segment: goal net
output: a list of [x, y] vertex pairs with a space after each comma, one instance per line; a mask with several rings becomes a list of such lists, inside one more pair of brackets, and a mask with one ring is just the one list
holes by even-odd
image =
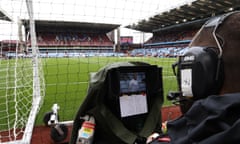
[[[49, 112], [54, 104], [58, 104], [60, 108], [58, 111], [60, 121], [63, 122], [73, 120], [78, 109], [85, 97], [87, 92], [90, 75], [109, 63], [121, 61], [139, 61], [157, 65], [163, 68], [164, 94], [165, 96], [169, 90], [177, 90], [176, 78], [173, 74], [171, 65], [176, 61], [177, 56], [181, 55], [185, 50], [187, 43], [178, 45], [174, 43], [169, 45], [173, 41], [179, 40], [183, 37], [175, 34], [165, 35], [154, 35], [153, 33], [134, 30], [126, 28], [127, 25], [137, 25], [139, 21], [147, 21], [148, 18], [171, 8], [167, 3], [159, 4], [157, 0], [148, 1], [128, 0], [121, 1], [111, 0], [38, 0], [1, 0], [0, 3], [0, 97], [0, 142], [26, 143], [30, 143], [33, 129], [36, 126], [44, 126], [43, 117]], [[187, 2], [187, 0], [176, 1], [174, 7]], [[166, 101], [164, 105], [170, 105], [171, 102]], [[160, 42], [159, 46], [150, 44]], [[167, 45], [163, 44], [167, 41]], [[40, 142], [44, 143], [44, 139]]]
[[[30, 143], [32, 131], [33, 129], [35, 120], [43, 99], [45, 93], [43, 72], [41, 60], [39, 58], [39, 51], [36, 42], [34, 24], [32, 8], [32, 2], [27, 0], [28, 1], [14, 1], [7, 3], [2, 2], [1, 5], [5, 8], [12, 5], [13, 3], [21, 7], [15, 7], [8, 14], [5, 10], [1, 9], [1, 13], [0, 22], [2, 32], [0, 36], [1, 37], [0, 56], [0, 127], [0, 143]], [[18, 14], [18, 16], [27, 16], [30, 24], [29, 27], [29, 34], [31, 34], [31, 43], [27, 43], [25, 37], [23, 29], [19, 19], [20, 18], [16, 19], [11, 15]]]

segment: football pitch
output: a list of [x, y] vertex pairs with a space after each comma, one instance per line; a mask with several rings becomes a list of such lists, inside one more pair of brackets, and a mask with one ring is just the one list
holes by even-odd
[[[153, 65], [157, 65], [162, 68], [163, 79], [164, 95], [164, 106], [170, 105], [172, 103], [166, 99], [167, 92], [173, 90], [177, 90], [177, 86], [176, 79], [172, 71], [172, 64], [178, 59], [174, 58], [136, 57], [77, 57], [73, 58], [41, 58], [42, 63], [43, 67], [43, 73], [45, 81], [45, 96], [40, 110], [37, 116], [35, 125], [42, 125], [44, 115], [51, 110], [52, 105], [56, 103], [60, 106], [59, 113], [60, 121], [66, 121], [73, 120], [78, 109], [86, 96], [89, 82], [90, 74], [96, 72], [100, 69], [106, 65], [114, 62], [127, 61], [139, 61], [148, 63]], [[14, 114], [10, 114], [11, 112], [15, 113], [13, 101], [12, 104], [12, 110], [8, 110], [8, 114], [14, 119]], [[1, 100], [7, 100], [13, 99], [10, 97], [4, 98], [4, 94], [5, 92], [1, 91]], [[22, 74], [25, 78], [28, 74], [32, 78], [31, 69], [29, 71]], [[11, 108], [7, 108], [1, 104], [0, 108], [2, 110]], [[1, 113], [2, 118], [7, 117], [7, 114]], [[15, 60], [14, 59], [10, 60], [6, 60], [11, 64]], [[11, 65], [10, 65], [9, 69], [15, 68]], [[31, 62], [30, 58], [25, 60]], [[1, 118], [0, 122], [6, 121], [2, 119]], [[3, 73], [1, 73], [2, 77], [4, 78]], [[20, 81], [23, 78], [19, 78]], [[29, 96], [28, 99], [32, 99]], [[0, 128], [4, 129], [4, 126]], [[1, 86], [4, 87], [4, 85]]]

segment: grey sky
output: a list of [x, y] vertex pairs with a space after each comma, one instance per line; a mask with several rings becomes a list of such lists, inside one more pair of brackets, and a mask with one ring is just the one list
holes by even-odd
[[[162, 12], [176, 7], [185, 3], [189, 3], [195, 0], [32, 0], [34, 5], [34, 13], [35, 19], [50, 20], [72, 21], [83, 22], [90, 22], [105, 23], [120, 24], [123, 26], [130, 24], [136, 23], [140, 20], [149, 18], [149, 17]], [[26, 7], [26, 0], [0, 0], [0, 8], [7, 12], [15, 21], [11, 24], [0, 21], [0, 26], [6, 30], [6, 26], [9, 34], [9, 28], [13, 33], [9, 35], [14, 36], [16, 32], [15, 28], [17, 23], [17, 18], [28, 18]], [[1, 40], [1, 33], [0, 38]]]

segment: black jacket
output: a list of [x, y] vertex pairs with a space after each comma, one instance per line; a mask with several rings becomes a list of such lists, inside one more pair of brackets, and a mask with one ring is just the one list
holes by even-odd
[[235, 144], [240, 143], [240, 93], [236, 93], [232, 94], [226, 94], [222, 96], [210, 96], [205, 99], [200, 100], [196, 101], [188, 112], [184, 115], [178, 119], [168, 123], [168, 133], [171, 139], [172, 144], [213, 144]]

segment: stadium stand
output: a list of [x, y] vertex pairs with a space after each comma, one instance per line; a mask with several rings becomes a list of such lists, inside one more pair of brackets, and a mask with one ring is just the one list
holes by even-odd
[[2, 40], [1, 43], [1, 50], [4, 51], [8, 51], [12, 52], [10, 51], [15, 52], [16, 48], [16, 44], [19, 42], [15, 40]]
[[[129, 55], [136, 56], [148, 56], [150, 55], [164, 57], [164, 56], [168, 57], [172, 57], [171, 53], [173, 48], [175, 47], [178, 54], [174, 55], [177, 56], [183, 54], [187, 46], [191, 41], [192, 38], [203, 23], [213, 16], [222, 14], [231, 11], [240, 9], [240, 4], [238, 0], [227, 0], [225, 1], [217, 0], [213, 2], [212, 0], [197, 0], [190, 3], [176, 7], [164, 12], [161, 12], [146, 19], [140, 20], [139, 22], [126, 26], [126, 28], [137, 30], [144, 32], [148, 32], [153, 33], [153, 37], [147, 41], [144, 45], [137, 50], [133, 50]], [[208, 5], [208, 7], [205, 6]]]
[[16, 50], [18, 55], [18, 56], [23, 57], [23, 56], [27, 56], [27, 54], [23, 47], [26, 47], [24, 46], [25, 44], [26, 43], [16, 40], [3, 40], [1, 41], [0, 42], [0, 48], [1, 52], [0, 57], [5, 59], [6, 58], [12, 58], [16, 56]]
[[191, 41], [193, 37], [193, 36], [197, 31], [196, 29], [192, 30], [190, 30], [192, 29], [181, 32], [182, 31], [176, 31], [161, 33], [163, 32], [157, 32], [153, 33], [153, 35], [148, 41], [144, 43], [142, 48], [134, 49], [130, 52], [130, 56], [144, 56], [163, 57], [177, 57], [181, 55], [183, 55], [187, 48], [187, 46]]
[[[114, 49], [114, 43], [113, 38], [109, 37], [107, 33], [111, 33], [115, 29], [119, 27], [119, 25], [109, 24], [102, 24], [74, 22], [58, 21], [46, 21], [38, 20], [36, 22], [37, 43], [42, 57], [48, 56], [49, 57], [53, 57], [76, 56], [93, 56], [100, 53], [107, 53], [107, 57], [113, 55]], [[28, 30], [29, 25], [28, 20], [22, 20], [22, 24], [23, 24], [25, 28], [25, 32], [28, 33], [29, 29]], [[31, 45], [29, 36], [26, 40], [28, 46]]]
[[133, 56], [145, 56], [162, 57], [176, 57], [182, 55], [183, 55], [187, 48], [188, 47], [177, 47], [171, 46], [173, 47], [156, 48], [144, 48], [136, 49], [132, 50], [130, 55]]
[[38, 46], [42, 47], [43, 46], [47, 46], [51, 47], [58, 46], [70, 46], [68, 47], [75, 46], [79, 46], [94, 47], [98, 46], [103, 47], [113, 47], [113, 42], [105, 35], [107, 34], [99, 33], [92, 33], [70, 32], [64, 32], [46, 33], [40, 32], [37, 34], [37, 38]]
[[146, 42], [147, 44], [150, 43], [168, 42], [175, 41], [189, 40], [193, 39], [192, 38], [195, 34], [197, 30], [188, 30], [184, 31], [177, 32], [163, 33], [156, 33], [158, 32], [154, 33], [154, 34], [152, 38]]

